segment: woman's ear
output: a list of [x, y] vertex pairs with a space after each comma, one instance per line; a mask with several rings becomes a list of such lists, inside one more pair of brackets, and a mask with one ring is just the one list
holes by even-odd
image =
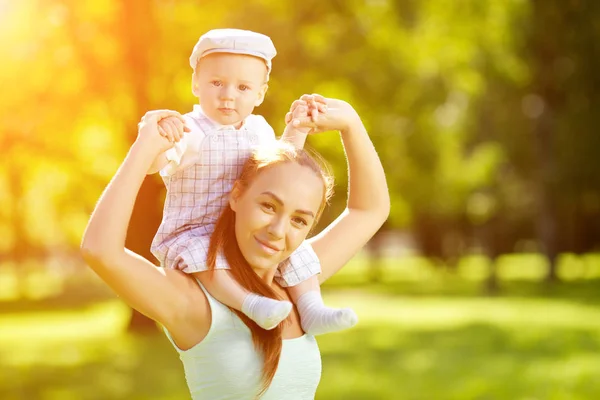
[[236, 181], [234, 184], [229, 197], [229, 204], [231, 209], [235, 212], [237, 211], [237, 206], [241, 193], [239, 181]]

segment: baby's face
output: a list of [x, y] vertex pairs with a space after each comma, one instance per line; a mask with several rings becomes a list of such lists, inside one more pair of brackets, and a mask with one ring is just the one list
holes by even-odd
[[266, 82], [267, 67], [263, 59], [246, 55], [223, 53], [214, 53], [201, 58], [193, 76], [193, 92], [199, 99], [200, 104], [203, 110], [209, 118], [223, 125], [233, 125], [238, 129], [241, 125], [242, 121], [253, 112], [254, 108], [262, 103], [268, 86]]

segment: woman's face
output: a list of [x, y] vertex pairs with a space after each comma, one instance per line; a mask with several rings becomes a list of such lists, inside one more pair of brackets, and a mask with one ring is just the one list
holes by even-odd
[[291, 162], [274, 166], [260, 172], [246, 190], [240, 194], [237, 187], [233, 190], [230, 202], [232, 210], [236, 213], [235, 232], [237, 241], [243, 256], [253, 269], [273, 269], [296, 249], [308, 235], [323, 200], [324, 185], [320, 177], [307, 167]]

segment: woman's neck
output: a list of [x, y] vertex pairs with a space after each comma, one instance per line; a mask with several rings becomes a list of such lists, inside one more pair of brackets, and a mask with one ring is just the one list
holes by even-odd
[[262, 280], [268, 285], [271, 286], [273, 285], [275, 273], [277, 269], [276, 265], [275, 267], [266, 269], [264, 268], [256, 268], [252, 267], [253, 270], [260, 278]]

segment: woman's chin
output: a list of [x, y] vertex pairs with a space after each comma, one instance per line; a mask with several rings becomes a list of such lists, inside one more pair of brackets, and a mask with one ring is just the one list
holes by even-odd
[[271, 271], [277, 268], [279, 261], [272, 258], [272, 257], [268, 258], [257, 256], [252, 258], [252, 260], [249, 264], [254, 271], [258, 273]]

